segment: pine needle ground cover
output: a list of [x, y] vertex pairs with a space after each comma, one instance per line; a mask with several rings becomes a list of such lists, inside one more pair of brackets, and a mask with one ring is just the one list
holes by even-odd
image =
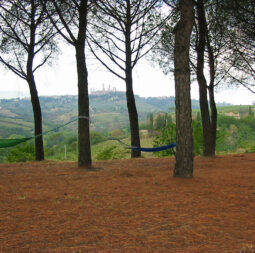
[[44, 162], [40, 163], [0, 164], [0, 252], [105, 252], [121, 253], [130, 252], [153, 252], [196, 253], [200, 252], [239, 253], [255, 253], [255, 154], [219, 156], [213, 158], [195, 157], [194, 179], [180, 179], [171, 177], [174, 164], [174, 158], [155, 158], [124, 160], [94, 163], [95, 170], [90, 172], [77, 168], [75, 163]]

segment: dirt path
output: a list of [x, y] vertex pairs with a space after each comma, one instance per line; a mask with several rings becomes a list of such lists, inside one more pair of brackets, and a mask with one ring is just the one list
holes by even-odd
[[100, 162], [93, 165], [100, 170], [89, 172], [77, 168], [75, 163], [60, 163], [54, 162], [11, 164], [0, 164], [0, 252], [111, 252], [115, 253], [136, 252], [151, 252], [198, 253], [202, 252], [237, 253], [255, 253], [255, 154], [219, 156], [213, 158], [195, 157], [194, 179], [178, 179], [172, 177], [174, 159], [142, 159]]

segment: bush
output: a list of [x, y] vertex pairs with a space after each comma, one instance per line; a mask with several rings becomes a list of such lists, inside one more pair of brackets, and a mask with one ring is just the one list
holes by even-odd
[[105, 141], [105, 139], [104, 135], [98, 132], [92, 131], [90, 133], [90, 139], [91, 145], [92, 145]]
[[[171, 143], [176, 142], [176, 126], [174, 123], [170, 123], [165, 127], [161, 129], [159, 134], [156, 136], [153, 142], [155, 147], [171, 144]], [[202, 154], [203, 150], [203, 135], [201, 123], [197, 121], [193, 121], [193, 142], [194, 154], [197, 155]], [[159, 157], [166, 156], [170, 156], [174, 154], [174, 153], [172, 149], [168, 149], [168, 150], [161, 151], [159, 152], [155, 152], [154, 154]]]
[[96, 159], [97, 160], [109, 160], [120, 159], [125, 157], [125, 152], [120, 150], [119, 147], [113, 145], [113, 146], [106, 147], [101, 151], [97, 154]]
[[250, 152], [254, 149], [251, 147], [254, 143], [255, 139], [255, 118], [250, 116], [240, 119], [236, 119], [231, 117], [223, 116], [219, 116], [218, 123], [218, 127], [221, 133], [224, 133], [225, 137], [221, 142], [217, 142], [217, 148], [218, 150], [228, 152], [228, 151], [235, 152], [239, 149], [243, 149], [247, 151], [248, 152]]
[[9, 150], [4, 148], [1, 148], [0, 153], [0, 163], [2, 163], [6, 161], [7, 153], [8, 155]]
[[[153, 141], [153, 147], [157, 147], [170, 144], [174, 142], [176, 142], [176, 125], [172, 123], [171, 123], [166, 126], [167, 127], [162, 128], [160, 132], [155, 138]], [[159, 152], [155, 152], [154, 154], [159, 157], [168, 156], [170, 156], [174, 154], [173, 150], [172, 149], [168, 149], [168, 150], [161, 151]]]
[[123, 130], [118, 128], [119, 129], [115, 129], [111, 132], [111, 136], [116, 138], [119, 137], [117, 138], [122, 138], [126, 135], [125, 134]]
[[201, 121], [194, 121], [192, 122], [193, 128], [193, 146], [194, 154], [197, 155], [202, 155], [203, 151], [203, 131], [202, 126], [200, 122]]
[[7, 156], [7, 161], [10, 162], [24, 162], [34, 160], [35, 154], [35, 149], [33, 144], [27, 142], [22, 144], [21, 144], [17, 146], [16, 147], [11, 149]]
[[63, 133], [59, 132], [55, 133], [54, 133], [46, 137], [47, 139], [46, 144], [47, 142], [47, 147], [51, 148], [57, 145], [58, 145], [64, 141], [64, 137], [65, 138]]

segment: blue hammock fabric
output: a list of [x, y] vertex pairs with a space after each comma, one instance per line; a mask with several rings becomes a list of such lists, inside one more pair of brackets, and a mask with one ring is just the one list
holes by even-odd
[[128, 148], [136, 151], [147, 152], [157, 152], [165, 150], [176, 147], [176, 143], [173, 143], [171, 144], [159, 147], [151, 148], [134, 147], [130, 146], [132, 147], [128, 147]]
[[117, 138], [110, 138], [107, 140], [112, 140], [117, 141], [126, 148], [129, 149], [131, 149], [136, 151], [147, 152], [157, 152], [165, 150], [176, 147], [176, 143], [172, 143], [164, 146], [152, 148], [145, 148], [141, 147], [129, 146], [125, 143], [119, 139]]

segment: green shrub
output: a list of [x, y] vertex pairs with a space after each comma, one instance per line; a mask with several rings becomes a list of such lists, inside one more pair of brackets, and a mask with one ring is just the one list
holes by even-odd
[[[165, 127], [161, 129], [159, 133], [155, 138], [153, 142], [154, 143], [153, 147], [157, 147], [170, 144], [174, 142], [176, 142], [176, 126], [174, 123], [170, 123]], [[193, 121], [193, 142], [194, 154], [197, 155], [202, 154], [203, 150], [203, 135], [201, 123], [197, 121]], [[159, 157], [166, 156], [170, 156], [174, 154], [173, 150], [172, 149], [168, 149], [168, 150], [161, 151], [159, 152], [155, 152], [154, 154]]]
[[[176, 126], [174, 123], [170, 123], [165, 127], [161, 129], [159, 133], [155, 138], [153, 141], [153, 147], [157, 147], [166, 145], [176, 142]], [[173, 155], [174, 154], [172, 149], [168, 149], [168, 150], [161, 151], [159, 152], [155, 152], [154, 155], [160, 157]]]
[[247, 151], [248, 152], [252, 152], [253, 148], [252, 149], [252, 145], [254, 145], [255, 139], [255, 118], [251, 116], [239, 119], [234, 119], [236, 118], [226, 116], [222, 116], [220, 115], [218, 119], [218, 128], [222, 134], [223, 132], [224, 134], [224, 139], [219, 143], [217, 139], [217, 150], [227, 152], [235, 152], [239, 149], [243, 149]]
[[54, 146], [58, 145], [63, 142], [65, 137], [63, 133], [59, 132], [55, 133], [54, 133], [48, 136], [46, 136], [47, 141], [46, 142], [45, 144], [47, 144], [47, 147], [52, 148]]
[[203, 151], [203, 134], [202, 123], [201, 125], [200, 121], [194, 121], [192, 122], [193, 130], [193, 146], [194, 154], [197, 155], [202, 155]]
[[106, 147], [101, 151], [97, 154], [96, 159], [97, 160], [109, 160], [120, 159], [125, 158], [125, 151], [121, 151], [118, 146], [113, 145], [113, 146]]
[[122, 138], [126, 135], [125, 134], [123, 130], [118, 128], [119, 129], [115, 129], [111, 132], [111, 136], [117, 138]]
[[1, 148], [0, 151], [0, 163], [2, 163], [6, 161], [7, 154], [9, 153], [9, 150], [4, 148]]
[[35, 150], [34, 145], [28, 142], [21, 144], [17, 146], [16, 147], [11, 149], [7, 156], [6, 160], [9, 162], [24, 162], [34, 160], [35, 154]]
[[92, 131], [90, 133], [90, 139], [91, 145], [92, 145], [105, 141], [105, 138], [103, 134], [98, 132]]

